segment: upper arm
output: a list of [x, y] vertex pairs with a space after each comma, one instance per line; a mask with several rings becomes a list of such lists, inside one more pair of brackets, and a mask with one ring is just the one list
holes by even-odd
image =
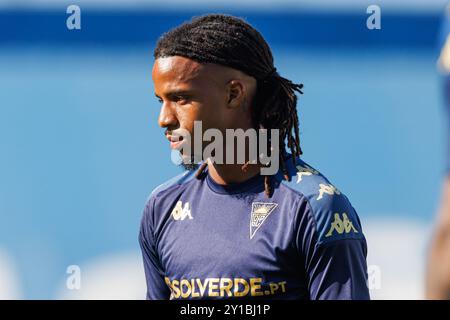
[[339, 300], [364, 300], [369, 299], [369, 293], [367, 285], [367, 267], [365, 258], [366, 254], [366, 250], [365, 241], [352, 239], [343, 239], [345, 240], [336, 241], [323, 245], [321, 245], [314, 249], [314, 252], [309, 263], [309, 267], [306, 271], [309, 284], [309, 288], [310, 298], [314, 300], [322, 300], [326, 299]]
[[156, 249], [154, 236], [152, 228], [152, 221], [153, 199], [150, 199], [144, 209], [139, 234], [139, 241], [142, 252], [147, 288], [146, 299], [153, 300], [170, 299], [170, 291], [164, 279], [164, 271], [161, 265]]
[[[369, 291], [367, 285], [367, 266], [366, 261], [367, 247], [358, 216], [348, 200], [343, 194], [328, 197], [312, 205], [307, 201], [303, 204], [301, 218], [297, 235], [297, 246], [304, 259], [304, 267], [309, 293], [311, 299], [369, 299]], [[317, 198], [313, 198], [309, 201], [313, 201]]]

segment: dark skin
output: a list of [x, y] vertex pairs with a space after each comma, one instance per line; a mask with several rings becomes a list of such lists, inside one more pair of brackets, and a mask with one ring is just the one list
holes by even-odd
[[[162, 104], [158, 122], [161, 127], [166, 129], [166, 134], [170, 135], [172, 131], [181, 128], [187, 130], [193, 138], [194, 130], [194, 121], [202, 121], [202, 129], [217, 128], [225, 135], [225, 129], [241, 129], [246, 130], [253, 127], [251, 116], [251, 102], [256, 90], [256, 80], [240, 71], [227, 67], [215, 64], [202, 64], [184, 57], [175, 56], [155, 59], [152, 74], [156, 96]], [[212, 179], [220, 184], [226, 184], [243, 182], [259, 173], [260, 168], [256, 165], [249, 165], [245, 171], [242, 170], [242, 164], [215, 164], [208, 160], [209, 173]]]

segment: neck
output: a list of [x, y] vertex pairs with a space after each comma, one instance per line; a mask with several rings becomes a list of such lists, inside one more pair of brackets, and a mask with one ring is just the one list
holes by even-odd
[[247, 166], [245, 170], [242, 169], [243, 165], [237, 164], [229, 165], [231, 164], [218, 164], [212, 163], [208, 158], [208, 170], [211, 177], [216, 183], [224, 185], [243, 182], [259, 174], [260, 172], [260, 165], [255, 164], [251, 164]]

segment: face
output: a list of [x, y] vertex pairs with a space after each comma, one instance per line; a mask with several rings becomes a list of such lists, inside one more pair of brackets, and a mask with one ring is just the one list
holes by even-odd
[[156, 59], [152, 72], [156, 96], [161, 104], [161, 108], [158, 120], [160, 126], [166, 129], [165, 135], [171, 142], [171, 147], [179, 150], [186, 141], [174, 141], [176, 136], [182, 129], [187, 131], [191, 136], [191, 146], [194, 140], [194, 121], [202, 121], [202, 133], [209, 128], [215, 128], [225, 132], [226, 128], [241, 128], [246, 129], [251, 126], [250, 108], [245, 107], [253, 91], [252, 84], [256, 86], [251, 77], [244, 75], [239, 71], [214, 64], [200, 64], [190, 59], [177, 56]]

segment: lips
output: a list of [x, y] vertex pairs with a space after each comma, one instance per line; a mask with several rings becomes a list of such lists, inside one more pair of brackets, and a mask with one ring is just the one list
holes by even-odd
[[180, 149], [183, 142], [183, 137], [181, 136], [174, 136], [167, 134], [166, 135], [166, 136], [170, 143], [170, 147], [175, 150]]

